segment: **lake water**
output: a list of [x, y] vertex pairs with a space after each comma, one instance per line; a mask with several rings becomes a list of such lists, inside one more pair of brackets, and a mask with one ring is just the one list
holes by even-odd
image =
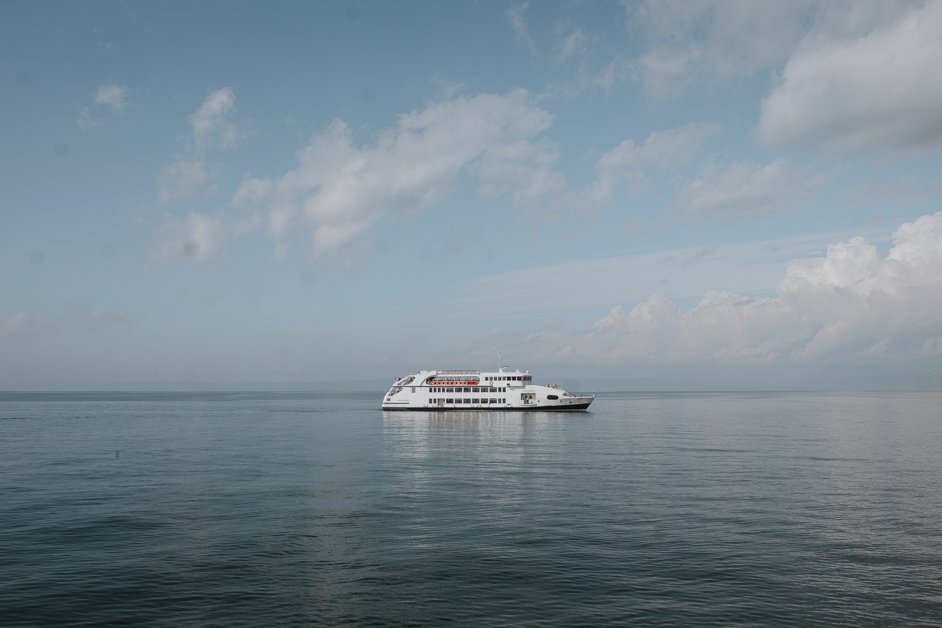
[[942, 394], [601, 394], [588, 413], [383, 413], [377, 409], [381, 394], [0, 394], [0, 624], [5, 625], [467, 625], [942, 625]]

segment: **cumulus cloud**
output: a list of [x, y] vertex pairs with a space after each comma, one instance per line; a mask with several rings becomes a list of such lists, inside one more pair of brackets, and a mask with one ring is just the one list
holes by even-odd
[[768, 215], [788, 208], [806, 196], [819, 183], [811, 174], [783, 159], [763, 165], [746, 162], [736, 162], [724, 169], [708, 168], [703, 176], [685, 184], [676, 195], [676, 203], [685, 210], [695, 214], [731, 217], [754, 217]]
[[585, 193], [584, 204], [590, 207], [599, 207], [611, 202], [615, 193], [619, 188], [635, 190], [642, 186], [650, 170], [678, 165], [689, 161], [704, 142], [718, 133], [719, 127], [711, 123], [692, 123], [668, 130], [652, 132], [640, 146], [631, 140], [626, 140], [602, 156], [596, 164], [596, 178], [593, 184]]
[[128, 87], [112, 84], [98, 86], [93, 98], [93, 106], [81, 105], [76, 107], [77, 117], [76, 121], [81, 130], [86, 131], [103, 126], [106, 122], [109, 114], [120, 114], [125, 112], [128, 107]]
[[196, 211], [190, 211], [185, 218], [168, 218], [160, 232], [160, 246], [157, 253], [158, 260], [162, 262], [170, 262], [178, 260], [195, 263], [204, 263], [216, 260], [224, 256], [235, 239], [255, 229], [258, 225], [251, 219], [241, 222], [228, 222], [218, 215], [214, 216]]
[[213, 151], [233, 148], [240, 139], [239, 131], [231, 119], [235, 112], [235, 93], [229, 86], [214, 91], [208, 95], [196, 112], [190, 116], [191, 133], [185, 142], [182, 152], [163, 169], [158, 180], [158, 200], [162, 205], [181, 199], [192, 198], [211, 189], [211, 184], [214, 170], [209, 159]]
[[639, 359], [736, 363], [805, 363], [816, 360], [917, 357], [942, 357], [942, 212], [902, 225], [893, 235], [893, 247], [883, 258], [874, 245], [860, 237], [829, 246], [826, 256], [789, 262], [773, 298], [753, 298], [729, 292], [708, 292], [692, 310], [684, 312], [662, 296], [653, 296], [628, 311], [618, 305], [572, 345], [588, 355], [598, 353], [615, 362]]
[[690, 85], [749, 77], [761, 72], [778, 71], [787, 60], [799, 51], [851, 41], [878, 31], [904, 14], [922, 7], [925, 3], [919, 0], [834, 0], [822, 3], [805, 0], [786, 2], [747, 0], [621, 0], [629, 20], [629, 30], [641, 45], [641, 51], [632, 59], [630, 76], [640, 83], [649, 96], [656, 98], [672, 96]]
[[646, 50], [634, 61], [635, 75], [648, 94], [657, 97], [669, 96], [695, 81], [725, 79], [748, 75], [774, 66], [789, 55], [804, 34], [809, 12], [815, 5], [807, 0], [792, 2], [757, 2], [750, 0], [643, 0], [636, 2], [624, 1], [632, 27], [647, 44]]
[[194, 154], [186, 156], [181, 156], [165, 166], [158, 179], [158, 200], [162, 205], [178, 199], [193, 198], [209, 188], [212, 178], [209, 164], [203, 156]]
[[195, 144], [199, 148], [204, 148], [217, 144], [223, 147], [230, 147], [235, 145], [239, 138], [239, 132], [230, 119], [235, 109], [235, 93], [231, 87], [224, 87], [213, 92], [205, 99], [198, 111], [193, 114], [190, 119]]
[[790, 58], [776, 87], [763, 103], [758, 132], [761, 139], [773, 145], [818, 144], [841, 150], [907, 150], [938, 146], [942, 141], [942, 81], [937, 80], [942, 62], [942, 1], [936, 0], [906, 14], [892, 25], [853, 37], [835, 38], [814, 37]]
[[114, 84], [100, 85], [96, 92], [94, 100], [96, 104], [104, 107], [115, 113], [123, 112], [128, 107], [127, 92], [127, 87]]
[[551, 126], [553, 116], [537, 106], [525, 91], [518, 90], [505, 94], [482, 94], [471, 97], [455, 97], [431, 104], [423, 110], [402, 115], [395, 126], [382, 132], [373, 144], [356, 145], [350, 128], [339, 119], [313, 138], [297, 155], [297, 167], [275, 179], [248, 179], [242, 183], [233, 198], [235, 205], [263, 207], [268, 216], [268, 231], [283, 254], [290, 236], [300, 222], [310, 231], [311, 248], [314, 258], [342, 257], [350, 246], [362, 241], [377, 223], [387, 217], [423, 211], [442, 201], [454, 190], [460, 173], [473, 171], [483, 194], [511, 194], [518, 203], [535, 202], [559, 190], [564, 183], [552, 168], [557, 155], [553, 145], [539, 136]]

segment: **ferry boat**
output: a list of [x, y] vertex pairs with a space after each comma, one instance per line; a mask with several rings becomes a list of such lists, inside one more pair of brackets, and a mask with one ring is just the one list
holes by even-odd
[[474, 370], [423, 370], [398, 379], [387, 392], [382, 403], [382, 410], [499, 410], [585, 411], [594, 399], [594, 395], [568, 392], [556, 384], [533, 384], [530, 373], [500, 368], [496, 371], [490, 372]]

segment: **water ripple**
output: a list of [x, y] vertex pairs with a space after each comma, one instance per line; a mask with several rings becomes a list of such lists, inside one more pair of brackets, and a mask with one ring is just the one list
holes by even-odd
[[629, 625], [938, 625], [942, 610], [942, 425], [935, 416], [941, 395], [601, 395], [589, 414], [380, 413], [372, 396], [274, 394], [112, 395], [0, 395], [0, 625], [100, 625], [138, 623], [162, 625]]

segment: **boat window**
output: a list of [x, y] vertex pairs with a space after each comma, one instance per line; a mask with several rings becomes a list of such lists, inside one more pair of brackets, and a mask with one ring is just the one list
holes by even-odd
[[557, 400], [559, 396], [551, 394], [549, 395], [547, 395], [547, 399], [550, 400]]

